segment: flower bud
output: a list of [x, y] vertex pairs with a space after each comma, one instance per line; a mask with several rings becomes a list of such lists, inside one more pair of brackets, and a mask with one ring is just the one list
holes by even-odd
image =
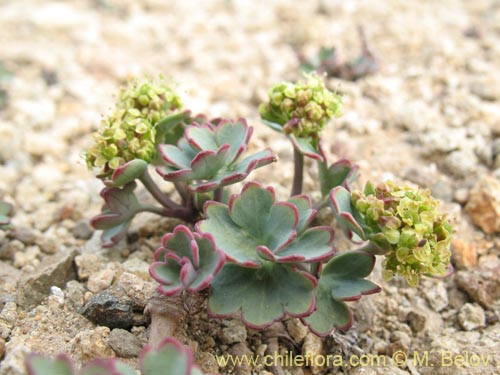
[[318, 138], [319, 133], [330, 119], [340, 114], [341, 98], [340, 96], [329, 91], [324, 84], [322, 77], [315, 74], [305, 75], [306, 81], [301, 81], [295, 84], [289, 83], [281, 83], [273, 86], [269, 92], [269, 102], [259, 105], [259, 112], [262, 119], [275, 123], [285, 127], [285, 132], [292, 133], [298, 137], [309, 137], [314, 139]]
[[405, 186], [398, 186], [391, 182], [377, 186], [365, 189], [365, 193], [353, 192], [351, 200], [353, 205], [361, 216], [366, 228], [366, 238], [385, 250], [384, 270], [383, 275], [386, 280], [391, 279], [395, 274], [404, 277], [409, 285], [417, 286], [421, 275], [438, 276], [445, 276], [450, 266], [450, 245], [452, 228], [445, 215], [438, 213], [439, 202], [431, 196], [429, 190], [420, 190]]
[[161, 78], [154, 80], [132, 81], [127, 88], [121, 90], [115, 109], [112, 114], [103, 119], [100, 129], [94, 135], [94, 145], [90, 147], [86, 154], [86, 159], [88, 167], [104, 167], [101, 176], [107, 176], [115, 169], [127, 162], [137, 158], [150, 162], [154, 158], [156, 151], [155, 139], [157, 123], [171, 112], [182, 107], [182, 103], [179, 97], [167, 83]]

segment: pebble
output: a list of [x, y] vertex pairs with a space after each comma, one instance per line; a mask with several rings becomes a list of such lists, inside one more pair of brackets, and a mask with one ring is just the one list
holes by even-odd
[[77, 253], [76, 250], [72, 250], [45, 257], [35, 273], [26, 275], [21, 281], [23, 288], [19, 288], [17, 292], [17, 303], [24, 308], [29, 308], [40, 304], [49, 294], [51, 286], [64, 287], [67, 281], [76, 277], [74, 273], [73, 261]]
[[473, 270], [461, 270], [456, 273], [455, 280], [459, 288], [465, 291], [473, 301], [478, 303], [484, 307], [493, 310], [500, 308], [500, 267], [496, 267], [489, 269], [480, 266]]
[[110, 328], [100, 326], [93, 329], [89, 329], [78, 333], [71, 342], [75, 349], [80, 355], [81, 359], [86, 362], [96, 358], [107, 358], [114, 357], [115, 353], [112, 348], [109, 347], [107, 342], [110, 334]]
[[478, 160], [475, 154], [472, 150], [466, 149], [464, 150], [460, 150], [454, 151], [447, 155], [444, 161], [444, 167], [446, 171], [455, 176], [459, 178], [465, 178], [475, 174], [477, 172]]
[[309, 331], [308, 327], [303, 324], [302, 323], [299, 319], [294, 318], [287, 320], [285, 323], [287, 330], [290, 335], [295, 342], [297, 344], [301, 343]]
[[460, 325], [464, 330], [469, 331], [484, 327], [486, 323], [485, 314], [484, 310], [480, 305], [476, 304], [466, 303], [460, 310], [458, 316], [458, 321]]
[[75, 237], [79, 239], [87, 240], [91, 238], [93, 234], [93, 230], [87, 221], [88, 220], [83, 220], [79, 222], [78, 222], [73, 229], [72, 232]]
[[107, 343], [115, 352], [117, 356], [125, 358], [130, 358], [137, 357], [142, 349], [142, 345], [139, 339], [133, 334], [128, 331], [123, 329], [115, 328], [110, 333], [108, 338]]
[[41, 252], [39, 247], [35, 245], [36, 246], [30, 246], [24, 249], [23, 251], [19, 251], [14, 254], [14, 266], [19, 269], [24, 267], [28, 265], [32, 265], [37, 266], [39, 263], [38, 257], [39, 257]]
[[22, 254], [25, 248], [25, 245], [20, 241], [16, 239], [9, 241], [1, 246], [0, 249], [0, 259], [3, 260], [13, 260], [15, 256], [15, 254]]
[[114, 277], [115, 279], [116, 271], [113, 269], [108, 268], [91, 274], [90, 275], [87, 282], [87, 289], [92, 292], [96, 293], [106, 289], [112, 284]]
[[80, 281], [85, 281], [89, 278], [90, 274], [97, 272], [106, 264], [107, 260], [103, 256], [94, 254], [82, 254], [75, 257], [75, 262], [77, 269], [78, 277]]
[[422, 307], [414, 308], [414, 309], [407, 314], [407, 320], [412, 331], [416, 334], [434, 332], [439, 332], [443, 326], [443, 322], [441, 316], [437, 313], [429, 309]]
[[146, 323], [146, 318], [142, 313], [144, 306], [140, 306], [127, 295], [124, 290], [118, 287], [112, 287], [94, 295], [90, 298], [80, 312], [95, 324], [112, 328], [119, 328], [128, 329], [135, 325], [142, 325]]
[[219, 337], [222, 343], [227, 344], [231, 344], [236, 343], [245, 342], [247, 337], [247, 333], [246, 328], [242, 322], [237, 319], [232, 320], [226, 320], [224, 323], [225, 327], [220, 331]]
[[204, 373], [209, 374], [215, 374], [219, 372], [219, 368], [218, 363], [216, 358], [213, 353], [208, 352], [198, 351], [195, 355], [195, 361]]
[[122, 267], [123, 271], [131, 273], [136, 275], [144, 279], [149, 281], [151, 278], [149, 272], [149, 268], [150, 264], [142, 260], [135, 258], [131, 258], [133, 259], [129, 259], [122, 264]]
[[[323, 349], [323, 341], [317, 336], [310, 332], [309, 332], [304, 339], [302, 347], [302, 356], [307, 356], [308, 355], [314, 357], [322, 355]], [[320, 366], [311, 366], [311, 374], [317, 374], [321, 373], [322, 369]]]
[[432, 282], [432, 285], [429, 287], [424, 289], [424, 295], [429, 305], [434, 311], [439, 312], [446, 308], [448, 305], [448, 296], [447, 291], [443, 283], [440, 280], [436, 282]]
[[154, 282], [146, 281], [138, 276], [134, 274], [127, 272], [123, 272], [120, 276], [117, 282], [117, 286], [124, 290], [127, 295], [139, 306], [146, 306], [147, 303], [152, 296], [157, 286]]
[[470, 191], [468, 201], [465, 207], [466, 211], [470, 216], [473, 222], [482, 229], [485, 233], [490, 234], [500, 231], [500, 181], [496, 178], [489, 176], [483, 176]]
[[459, 238], [453, 238], [451, 243], [452, 255], [454, 263], [457, 269], [465, 269], [469, 268], [476, 267], [478, 263], [478, 258], [476, 246], [472, 243]]
[[71, 280], [67, 282], [65, 292], [66, 297], [72, 302], [76, 309], [80, 309], [83, 306], [84, 300], [85, 287], [79, 282], [76, 280]]

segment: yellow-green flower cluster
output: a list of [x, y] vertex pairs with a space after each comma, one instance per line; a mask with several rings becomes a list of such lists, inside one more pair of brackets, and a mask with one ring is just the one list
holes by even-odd
[[324, 127], [329, 120], [335, 116], [340, 115], [341, 107], [341, 97], [327, 89], [322, 78], [313, 72], [312, 74], [305, 75], [306, 81], [301, 81], [295, 84], [285, 82], [273, 86], [269, 92], [269, 102], [261, 104], [259, 108], [260, 116], [265, 120], [281, 125], [287, 134], [291, 133], [298, 137], [308, 137], [317, 138], [318, 134]]
[[403, 276], [411, 286], [418, 285], [420, 275], [439, 276], [445, 276], [449, 269], [451, 253], [450, 246], [452, 228], [445, 215], [438, 213], [439, 202], [432, 197], [429, 190], [420, 190], [405, 186], [398, 186], [390, 182], [375, 187], [368, 184], [364, 194], [358, 192], [352, 193], [352, 202], [357, 211], [361, 214], [364, 220], [368, 234], [368, 238], [383, 249], [389, 249], [383, 264], [384, 269], [383, 276], [387, 281], [395, 275]]
[[113, 113], [103, 119], [100, 129], [94, 135], [94, 145], [89, 148], [86, 154], [86, 160], [89, 167], [98, 167], [103, 168], [102, 175], [107, 175], [124, 163], [136, 159], [142, 159], [149, 162], [154, 158], [156, 151], [155, 139], [157, 123], [171, 111], [182, 107], [181, 99], [165, 81], [163, 76], [155, 80], [147, 79], [143, 81], [132, 81], [128, 87], [122, 90]]

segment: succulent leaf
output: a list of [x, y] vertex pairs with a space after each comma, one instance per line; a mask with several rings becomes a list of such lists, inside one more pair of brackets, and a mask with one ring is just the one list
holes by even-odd
[[65, 355], [60, 355], [53, 359], [44, 356], [36, 353], [31, 353], [26, 356], [26, 368], [29, 375], [73, 375], [74, 373], [73, 367], [69, 358]]
[[240, 161], [240, 156], [245, 151], [253, 129], [249, 127], [243, 118], [235, 122], [225, 121], [206, 123], [202, 125], [195, 123], [186, 127], [183, 137], [179, 139], [177, 145], [160, 145], [159, 150], [166, 165], [156, 169], [165, 180], [174, 182], [181, 181], [189, 181], [191, 189], [197, 192], [205, 192], [214, 190], [221, 187], [241, 181], [253, 170], [277, 160], [270, 150], [265, 150], [247, 157]]
[[319, 170], [319, 175], [321, 188], [321, 192], [324, 197], [328, 195], [332, 189], [338, 186], [342, 186], [348, 190], [350, 190], [350, 185], [358, 178], [358, 166], [345, 159], [341, 159], [327, 167], [326, 163], [318, 162]]
[[118, 242], [124, 237], [131, 222], [136, 213], [140, 211], [141, 207], [133, 191], [137, 186], [135, 182], [131, 182], [123, 187], [109, 187], [102, 190], [101, 195], [105, 201], [105, 204], [101, 214], [91, 219], [91, 224], [95, 229], [104, 230], [102, 235], [103, 247], [109, 247]]
[[222, 317], [240, 313], [242, 320], [247, 326], [260, 329], [268, 326], [281, 319], [286, 315], [298, 317], [308, 315], [313, 308], [315, 299], [313, 292], [316, 282], [310, 274], [296, 270], [287, 265], [268, 262], [259, 269], [243, 268], [235, 264], [226, 264], [212, 282], [212, 291], [208, 303], [209, 312], [216, 316]]
[[[162, 374], [171, 375], [203, 375], [202, 371], [194, 363], [194, 356], [192, 350], [188, 347], [183, 345], [177, 340], [173, 338], [167, 338], [160, 343], [156, 349], [146, 346], [141, 352], [139, 358], [139, 366], [141, 375], [157, 375]], [[36, 353], [31, 353], [26, 356], [25, 365], [28, 375], [136, 375], [136, 371], [129, 366], [113, 358], [105, 359], [97, 359], [90, 362], [83, 367], [81, 371], [74, 371], [74, 367], [69, 358], [65, 355], [60, 355], [54, 359], [48, 358]]]
[[150, 273], [153, 278], [160, 283], [158, 290], [165, 295], [174, 295], [179, 293], [184, 290], [191, 292], [197, 292], [209, 286], [210, 282], [224, 264], [225, 258], [224, 253], [215, 247], [214, 243], [210, 235], [207, 234], [201, 235], [197, 233], [192, 233], [186, 226], [180, 225], [175, 228], [173, 233], [166, 234], [162, 240], [162, 247], [158, 248], [155, 253], [155, 261], [150, 268]]
[[352, 315], [347, 306], [343, 301], [351, 301], [359, 299], [362, 295], [366, 295], [376, 293], [381, 290], [379, 286], [364, 278], [372, 272], [375, 262], [375, 257], [371, 254], [361, 251], [349, 251], [335, 255], [323, 268], [318, 286], [315, 291], [317, 303], [317, 308], [313, 314], [303, 319], [308, 326], [317, 334], [321, 336], [328, 335], [336, 327], [342, 329], [347, 329], [352, 323]]
[[135, 159], [122, 165], [113, 171], [113, 173], [111, 176], [111, 180], [106, 180], [105, 182], [107, 186], [114, 187], [121, 187], [137, 179], [143, 175], [146, 170], [148, 166], [147, 162], [141, 159]]
[[351, 194], [347, 189], [342, 186], [337, 186], [330, 191], [330, 205], [337, 219], [338, 223], [341, 228], [349, 237], [353, 242], [360, 242], [366, 239], [364, 231], [358, 219], [358, 215], [351, 202]]
[[[310, 222], [315, 213], [310, 206], [311, 202], [302, 196], [294, 197], [287, 202], [275, 202], [275, 196], [272, 188], [263, 188], [259, 184], [251, 182], [246, 184], [243, 188], [241, 194], [236, 194], [231, 197], [228, 205], [209, 201], [205, 206], [205, 214], [207, 218], [196, 225], [199, 231], [212, 234], [216, 244], [226, 255], [227, 259], [245, 267], [260, 267], [267, 261], [280, 263], [309, 262], [314, 262], [326, 259], [332, 256], [334, 252], [332, 229], [327, 227], [317, 227], [306, 230], [306, 224]], [[292, 203], [299, 202], [300, 209]]]
[[113, 358], [109, 359], [97, 359], [90, 362], [83, 367], [79, 375], [136, 375], [136, 371], [132, 368], [125, 364], [120, 362]]
[[10, 223], [10, 215], [11, 217], [13, 211], [13, 207], [11, 204], [1, 201], [0, 202], [0, 229], [4, 229], [8, 227]]

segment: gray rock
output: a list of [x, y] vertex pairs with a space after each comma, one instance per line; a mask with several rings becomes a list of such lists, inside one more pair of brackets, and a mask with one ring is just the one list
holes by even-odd
[[71, 280], [66, 284], [66, 288], [65, 293], [68, 299], [72, 302], [76, 309], [80, 309], [83, 305], [84, 299], [85, 287], [80, 283], [76, 280]]
[[486, 322], [485, 317], [485, 313], [482, 307], [477, 304], [466, 303], [460, 310], [458, 317], [458, 321], [460, 325], [464, 330], [469, 331], [477, 329], [485, 326]]
[[293, 318], [294, 319], [290, 319], [285, 322], [286, 326], [288, 332], [292, 338], [297, 344], [301, 343], [309, 331], [308, 327], [303, 324], [302, 323], [299, 319]]
[[453, 175], [457, 177], [463, 178], [476, 173], [477, 168], [478, 164], [478, 160], [475, 154], [472, 150], [466, 149], [464, 150], [459, 150], [451, 152], [445, 159], [444, 167], [446, 171]]
[[417, 334], [420, 333], [439, 332], [443, 326], [443, 322], [441, 316], [437, 313], [431, 310], [426, 308], [420, 307], [421, 308], [416, 308], [408, 313], [407, 318], [409, 325], [413, 332]]
[[61, 288], [65, 286], [66, 282], [76, 277], [73, 261], [77, 253], [76, 249], [45, 257], [37, 270], [33, 275], [29, 275], [20, 281], [21, 286], [18, 290], [17, 295], [17, 303], [24, 308], [29, 309], [39, 304], [49, 295], [51, 286], [56, 286]]
[[432, 283], [431, 287], [424, 289], [424, 294], [426, 299], [430, 306], [434, 311], [438, 312], [442, 310], [448, 306], [448, 296], [446, 288], [442, 282]]
[[247, 332], [245, 327], [240, 320], [234, 319], [236, 320], [229, 320], [225, 321], [225, 327], [221, 331], [219, 337], [224, 344], [243, 343], [246, 341], [247, 336]]
[[87, 240], [91, 238], [93, 233], [93, 230], [86, 219], [82, 221], [78, 222], [73, 229], [72, 232], [75, 237], [79, 239]]
[[122, 329], [116, 328], [111, 331], [108, 338], [107, 342], [110, 347], [114, 350], [119, 357], [128, 358], [137, 357], [142, 349], [142, 345], [139, 339], [134, 335], [128, 331]]
[[21, 252], [25, 249], [25, 245], [19, 240], [15, 239], [6, 243], [2, 246], [0, 248], [0, 259], [3, 260], [13, 260], [16, 253], [20, 253]]
[[136, 325], [145, 325], [146, 319], [142, 313], [144, 306], [139, 305], [128, 296], [122, 288], [118, 287], [110, 287], [110, 288], [92, 296], [82, 309], [80, 313], [96, 324], [112, 328], [121, 328], [126, 329]]

